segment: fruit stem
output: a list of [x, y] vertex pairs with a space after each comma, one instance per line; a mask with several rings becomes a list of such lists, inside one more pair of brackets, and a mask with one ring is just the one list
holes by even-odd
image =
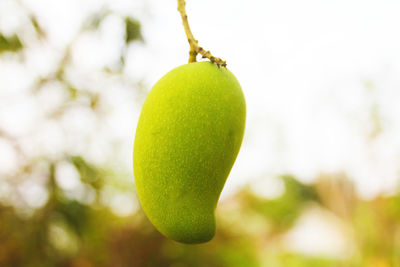
[[198, 54], [199, 54], [204, 58], [208, 58], [211, 62], [215, 63], [219, 67], [221, 66], [226, 67], [226, 61], [223, 60], [219, 58], [213, 56], [210, 51], [207, 51], [198, 45], [198, 41], [194, 38], [193, 34], [191, 31], [189, 24], [185, 6], [186, 4], [185, 0], [177, 0], [178, 2], [178, 10], [180, 13], [185, 32], [190, 46], [189, 57], [189, 63], [196, 62], [197, 53]]

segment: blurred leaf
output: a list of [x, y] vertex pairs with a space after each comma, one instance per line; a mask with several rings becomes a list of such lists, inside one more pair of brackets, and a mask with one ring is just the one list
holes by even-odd
[[87, 19], [85, 25], [82, 27], [85, 29], [89, 29], [93, 30], [98, 28], [103, 20], [110, 14], [111, 14], [111, 11], [107, 9], [101, 9], [101, 10], [93, 15], [92, 15]]
[[398, 193], [397, 195], [390, 197], [387, 199], [387, 203], [385, 209], [385, 213], [393, 219], [393, 221], [400, 221], [400, 196]]
[[225, 266], [250, 267], [254, 266], [255, 267], [259, 266], [255, 252], [255, 248], [252, 243], [246, 242], [245, 238], [240, 240], [234, 240], [230, 243], [226, 243], [225, 246], [221, 247], [217, 249], [218, 254], [214, 256], [221, 258], [221, 262], [219, 266]]
[[128, 17], [128, 18], [125, 19], [126, 31], [126, 43], [129, 43], [136, 40], [143, 40], [141, 32], [141, 27], [140, 22], [134, 19]]
[[76, 167], [80, 174], [82, 182], [86, 183], [90, 185], [97, 190], [103, 187], [103, 181], [101, 178], [101, 170], [97, 168], [93, 165], [87, 162], [83, 157], [79, 156], [75, 156], [70, 158], [74, 166]]
[[341, 264], [341, 261], [340, 261], [336, 259], [332, 259], [319, 257], [308, 257], [304, 255], [298, 254], [283, 254], [281, 255], [280, 256], [280, 261], [282, 264], [282, 266], [289, 267], [307, 267], [311, 266], [322, 267], [329, 267], [346, 266], [348, 267], [353, 266], [348, 264], [346, 265]]
[[23, 46], [18, 36], [16, 35], [15, 34], [9, 37], [7, 37], [3, 35], [0, 33], [0, 53], [8, 51], [11, 52], [16, 52], [21, 49], [23, 48]]
[[86, 226], [89, 219], [89, 215], [88, 213], [90, 208], [89, 207], [78, 202], [73, 200], [74, 201], [68, 201], [64, 202], [60, 201], [58, 202], [56, 208], [55, 206], [55, 211], [60, 213], [68, 226], [79, 236], [82, 236], [85, 230], [85, 226]]
[[69, 86], [68, 85], [68, 90], [70, 97], [72, 100], [76, 100], [78, 97], [78, 91], [75, 87]]
[[34, 28], [36, 32], [39, 37], [45, 37], [46, 35], [45, 31], [42, 28], [38, 22], [36, 17], [32, 15], [31, 17], [30, 15], [30, 20], [32, 25]]
[[97, 108], [99, 104], [100, 96], [99, 94], [92, 94], [90, 100], [90, 108], [93, 109]]
[[283, 175], [281, 178], [283, 181], [285, 185], [285, 191], [284, 196], [289, 196], [287, 195], [295, 196], [298, 200], [303, 201], [309, 201], [311, 200], [318, 201], [318, 196], [313, 186], [309, 185], [306, 185], [298, 181], [294, 176], [288, 175]]
[[305, 203], [309, 201], [314, 201], [318, 199], [315, 190], [312, 186], [305, 185], [295, 179], [293, 176], [287, 175], [281, 177], [285, 186], [285, 191], [283, 195], [276, 199], [269, 200], [257, 197], [253, 195], [248, 196], [250, 201], [250, 208], [254, 209], [259, 213], [267, 217], [273, 224], [277, 231], [283, 231], [292, 226], [301, 213]]

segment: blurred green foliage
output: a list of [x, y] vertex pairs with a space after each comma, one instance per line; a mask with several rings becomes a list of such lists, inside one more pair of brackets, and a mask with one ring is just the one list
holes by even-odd
[[78, 171], [80, 175], [82, 182], [86, 183], [90, 185], [94, 188], [98, 190], [102, 188], [103, 186], [103, 178], [105, 171], [102, 170], [97, 168], [91, 164], [86, 161], [85, 160], [82, 156], [73, 156], [72, 158], [71, 156], [71, 161]]
[[5, 52], [17, 52], [17, 51], [22, 49], [23, 47], [23, 46], [18, 36], [15, 34], [9, 37], [7, 37], [0, 33], [0, 53]]
[[249, 203], [249, 208], [254, 210], [267, 218], [276, 228], [284, 231], [291, 227], [297, 218], [301, 213], [302, 208], [310, 201], [314, 201], [318, 198], [314, 189], [310, 186], [304, 185], [297, 181], [293, 176], [287, 175], [281, 177], [285, 186], [285, 192], [279, 198], [271, 200], [262, 199], [252, 196], [251, 194], [247, 196], [247, 200]]
[[136, 20], [128, 17], [128, 18], [125, 19], [126, 39], [126, 43], [129, 43], [135, 40], [143, 40], [143, 38], [141, 32], [141, 24]]
[[[280, 266], [297, 267], [316, 266], [320, 267], [347, 266], [398, 266], [400, 253], [400, 242], [397, 234], [400, 229], [398, 207], [393, 214], [393, 202], [398, 201], [399, 196], [383, 198], [367, 201], [355, 199], [356, 212], [342, 222], [354, 231], [354, 236], [348, 237], [356, 242], [356, 250], [353, 257], [341, 259], [319, 256], [308, 256], [287, 251], [283, 249], [269, 249], [274, 246], [279, 246], [279, 237], [291, 230], [290, 225], [295, 224], [298, 216], [304, 211], [306, 202], [311, 202], [328, 210], [319, 199], [318, 185], [304, 185], [288, 175], [282, 178], [285, 182], [286, 193], [277, 199], [269, 200], [253, 194], [245, 189], [222, 203], [221, 207], [218, 211], [218, 228], [216, 237], [209, 243], [198, 245], [185, 245], [167, 239], [157, 232], [140, 209], [130, 216], [118, 217], [111, 210], [100, 203], [86, 204], [68, 198], [53, 180], [50, 164], [48, 191], [52, 192], [46, 204], [28, 217], [21, 217], [12, 206], [0, 205], [0, 266], [244, 266]], [[234, 202], [238, 205], [233, 212], [240, 214], [240, 227], [244, 229], [241, 233], [224, 218], [226, 210], [225, 205]], [[254, 225], [260, 215], [264, 220], [264, 231], [249, 233], [245, 229]], [[284, 195], [297, 191], [296, 199], [297, 205], [293, 204], [294, 200]], [[96, 170], [84, 174], [96, 175]], [[278, 214], [287, 218], [280, 220]], [[284, 212], [296, 214], [287, 216]]]

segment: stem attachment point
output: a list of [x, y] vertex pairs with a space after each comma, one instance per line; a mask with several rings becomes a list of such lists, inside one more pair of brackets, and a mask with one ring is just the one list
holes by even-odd
[[189, 63], [196, 62], [197, 60], [197, 55], [200, 54], [203, 58], [207, 58], [213, 63], [217, 64], [218, 68], [219, 67], [221, 66], [226, 67], [226, 61], [223, 60], [219, 58], [213, 56], [210, 51], [207, 51], [198, 45], [198, 42], [194, 37], [189, 25], [188, 18], [186, 11], [185, 4], [186, 6], [185, 0], [178, 0], [178, 10], [180, 13], [182, 20], [182, 21], [187, 38], [188, 42], [190, 46], [189, 57]]

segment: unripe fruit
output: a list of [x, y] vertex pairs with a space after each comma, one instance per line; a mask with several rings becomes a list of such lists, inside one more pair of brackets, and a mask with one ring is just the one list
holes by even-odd
[[243, 138], [246, 112], [245, 101], [240, 85], [234, 75], [224, 67], [219, 68], [210, 62], [198, 62], [180, 66], [169, 72], [156, 83], [150, 92], [143, 106], [137, 127], [134, 145], [133, 160], [135, 179], [139, 200], [148, 218], [161, 233], [170, 238], [183, 243], [200, 243], [208, 241], [214, 236], [216, 231], [215, 212], [218, 199], [238, 153]]

